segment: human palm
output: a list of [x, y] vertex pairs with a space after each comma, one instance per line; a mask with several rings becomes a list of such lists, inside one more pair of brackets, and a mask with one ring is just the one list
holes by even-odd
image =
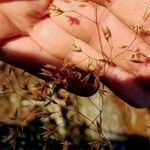
[[[130, 104], [137, 107], [148, 106], [150, 103], [150, 69], [149, 46], [150, 42], [148, 26], [150, 21], [148, 14], [150, 2], [131, 0], [128, 4], [125, 0], [119, 1], [120, 0], [108, 1], [95, 1], [97, 4], [90, 2], [83, 2], [64, 0], [54, 0], [52, 4], [51, 0], [26, 0], [22, 1], [12, 0], [4, 0], [0, 2], [0, 8], [1, 12], [0, 17], [0, 26], [2, 31], [0, 34], [1, 51], [0, 56], [2, 60], [15, 65], [26, 70], [27, 71], [39, 75], [40, 68], [42, 68], [44, 64], [50, 64], [58, 68], [62, 68], [64, 64], [64, 60], [69, 60], [71, 64], [76, 64], [76, 67], [85, 72], [91, 72], [91, 68], [99, 71], [100, 80], [103, 82], [120, 97]], [[53, 4], [53, 8], [50, 8], [50, 18], [49, 15], [49, 5]], [[89, 66], [89, 58], [90, 59], [90, 69]], [[130, 10], [126, 11], [130, 7]]]

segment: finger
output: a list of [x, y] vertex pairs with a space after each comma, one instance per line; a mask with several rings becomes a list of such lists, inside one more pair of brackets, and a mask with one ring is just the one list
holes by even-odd
[[107, 69], [105, 68], [106, 70], [105, 75], [102, 80], [104, 84], [114, 92], [120, 98], [129, 104], [135, 107], [141, 108], [150, 106], [150, 91], [149, 84], [150, 78], [148, 75], [147, 78], [139, 77], [141, 76], [136, 77], [129, 73], [124, 71], [123, 69], [116, 66], [111, 66], [109, 65]]
[[41, 68], [44, 67], [42, 66], [49, 63], [56, 66], [56, 67], [60, 68], [62, 61], [49, 54], [46, 53], [38, 44], [33, 41], [30, 37], [26, 36], [26, 37], [15, 38], [7, 42], [1, 47], [0, 54], [0, 59], [8, 63], [12, 64], [29, 72], [37, 75], [41, 72]]

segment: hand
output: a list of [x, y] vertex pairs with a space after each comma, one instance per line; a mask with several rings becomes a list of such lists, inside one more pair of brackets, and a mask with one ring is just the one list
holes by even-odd
[[[50, 3], [52, 7], [52, 2], [47, 0], [16, 1], [6, 0], [0, 1], [0, 8], [1, 12], [0, 17], [1, 24], [0, 24], [2, 32], [0, 34], [1, 51], [0, 55], [0, 59], [24, 69], [29, 72], [39, 75], [40, 69], [46, 64], [50, 64], [56, 67], [59, 72], [64, 65], [64, 60], [69, 60], [71, 64], [75, 64], [76, 68], [80, 69], [82, 73], [87, 72], [91, 72], [91, 68], [94, 70], [98, 70], [100, 80], [105, 84], [121, 98], [130, 104], [136, 107], [144, 107], [150, 105], [150, 62], [149, 53], [150, 43], [148, 26], [150, 22], [149, 15], [148, 17], [149, 10], [148, 3], [135, 0], [131, 0], [130, 2], [115, 0], [104, 0], [97, 4], [90, 2], [81, 2], [65, 0], [55, 0], [53, 3], [54, 7], [50, 9], [50, 18], [48, 8]], [[71, 81], [75, 92], [85, 92], [85, 95], [92, 94], [93, 87], [88, 85], [83, 88], [78, 88], [80, 81], [77, 82]], [[99, 1], [94, 0], [98, 3]]]

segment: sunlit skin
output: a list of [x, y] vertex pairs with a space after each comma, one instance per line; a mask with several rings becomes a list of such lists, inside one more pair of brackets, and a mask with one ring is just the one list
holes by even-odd
[[[69, 59], [72, 64], [76, 64], [76, 67], [85, 72], [89, 72], [87, 61], [87, 56], [91, 58], [94, 69], [99, 70], [99, 79], [112, 90], [118, 96], [126, 102], [135, 107], [145, 107], [150, 106], [150, 37], [148, 33], [149, 31], [150, 19], [149, 15], [150, 9], [150, 0], [132, 0], [128, 1], [124, 0], [111, 0], [106, 1], [92, 0], [97, 3], [87, 2], [82, 2], [74, 1], [68, 2], [60, 0], [54, 0], [53, 2], [50, 0], [0, 0], [0, 44], [1, 46], [0, 59], [23, 69], [35, 75], [39, 76], [40, 69], [43, 65], [48, 64], [54, 65], [59, 69], [64, 64], [64, 60]], [[49, 14], [49, 7], [52, 3], [65, 12], [57, 16], [53, 13]], [[103, 33], [107, 27], [108, 27], [111, 32], [111, 36], [108, 42], [105, 38]], [[74, 51], [75, 38], [78, 43], [83, 52], [78, 52]], [[132, 57], [137, 51], [140, 53], [140, 58], [131, 61]], [[105, 60], [112, 63], [107, 63], [104, 66], [104, 62], [99, 60]], [[71, 20], [75, 17], [75, 21]], [[122, 48], [125, 44], [126, 48]], [[141, 26], [141, 28], [135, 28]]]

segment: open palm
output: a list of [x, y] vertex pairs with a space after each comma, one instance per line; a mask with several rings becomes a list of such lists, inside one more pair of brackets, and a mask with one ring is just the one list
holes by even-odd
[[[81, 2], [70, 0], [54, 0], [53, 2], [46, 0], [25, 0], [21, 1], [15, 0], [2, 0], [0, 3], [0, 25], [1, 29], [0, 38], [1, 49], [0, 58], [2, 60], [24, 69], [31, 73], [39, 75], [40, 69], [46, 64], [50, 64], [59, 69], [64, 65], [64, 60], [68, 60], [78, 68], [83, 71], [87, 72], [91, 71], [87, 60], [90, 60], [90, 67], [93, 68], [99, 69], [100, 80], [103, 82], [121, 98], [133, 106], [142, 107], [150, 105], [150, 67], [149, 54], [150, 42], [148, 26], [150, 24], [149, 13], [149, 7], [150, 1], [144, 1], [144, 2], [132, 0], [128, 3], [124, 0], [121, 1], [117, 0], [98, 2], [100, 1], [94, 1], [97, 3], [87, 2]], [[79, 91], [90, 92], [91, 88], [84, 86], [85, 90], [78, 89], [77, 92]], [[128, 11], [129, 6], [133, 6]], [[74, 89], [77, 89], [76, 84]]]

